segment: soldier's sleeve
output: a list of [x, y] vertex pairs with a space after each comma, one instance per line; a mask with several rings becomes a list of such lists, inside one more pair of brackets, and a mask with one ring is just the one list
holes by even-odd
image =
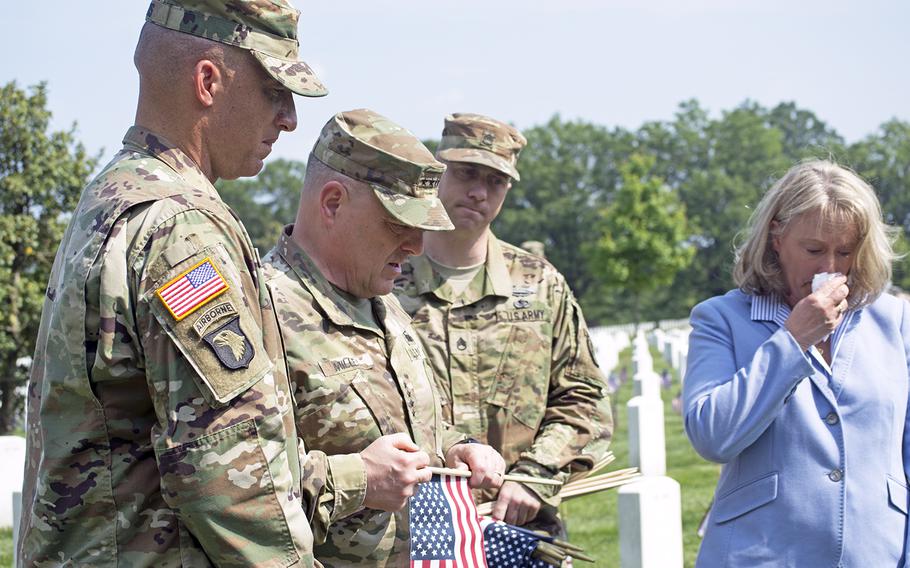
[[303, 465], [302, 486], [303, 498], [316, 544], [324, 543], [331, 524], [362, 509], [367, 485], [365, 465], [359, 453], [328, 455], [320, 451], [310, 451], [300, 459]]
[[451, 425], [445, 422], [440, 417], [440, 423], [442, 424], [441, 441], [441, 445], [443, 457], [447, 455], [449, 450], [454, 446], [467, 440], [468, 436], [458, 431]]
[[[552, 303], [554, 310], [553, 345], [547, 406], [540, 428], [531, 447], [520, 455], [510, 472], [557, 479], [565, 482], [573, 472], [588, 470], [604, 455], [609, 445], [613, 429], [611, 409], [603, 375], [596, 362], [588, 330], [581, 310], [564, 280], [560, 276], [553, 290]], [[525, 485], [548, 505], [558, 506], [558, 486]]]
[[137, 324], [148, 384], [157, 417], [151, 441], [158, 465], [163, 498], [217, 566], [312, 565], [311, 532], [297, 495], [296, 472], [299, 449], [290, 416], [293, 401], [286, 384], [277, 380], [263, 340], [261, 305], [265, 301], [258, 288], [258, 264], [245, 239], [228, 220], [220, 220], [207, 212], [189, 210], [148, 212], [144, 219], [166, 219], [139, 230], [130, 257]]

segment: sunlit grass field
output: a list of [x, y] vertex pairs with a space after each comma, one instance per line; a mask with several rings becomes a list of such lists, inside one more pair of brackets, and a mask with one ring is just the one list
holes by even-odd
[[[672, 398], [680, 389], [679, 376], [670, 369], [673, 380], [672, 388], [660, 391], [665, 405], [665, 426], [667, 465], [667, 475], [680, 482], [685, 567], [694, 566], [700, 540], [696, 533], [699, 524], [710, 503], [719, 473], [719, 466], [706, 461], [699, 457], [691, 447], [684, 433], [681, 417], [672, 411], [671, 404]], [[597, 559], [596, 567], [620, 567], [617, 489], [565, 501], [562, 510], [567, 520], [570, 540], [584, 547], [587, 553]], [[613, 395], [615, 428], [612, 448], [617, 459], [606, 468], [612, 470], [628, 467], [628, 429], [626, 404], [633, 395], [631, 360], [631, 349], [621, 354], [616, 373], [625, 365], [630, 379]], [[659, 373], [670, 366], [652, 349], [655, 370]], [[575, 568], [582, 568], [591, 564], [576, 561]]]
[[0, 566], [8, 567], [12, 566], [13, 556], [13, 551], [12, 530], [7, 528], [8, 529], [0, 529]]

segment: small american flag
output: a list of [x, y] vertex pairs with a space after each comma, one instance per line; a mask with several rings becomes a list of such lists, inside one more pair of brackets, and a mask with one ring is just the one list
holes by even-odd
[[206, 258], [170, 281], [156, 291], [164, 305], [178, 322], [203, 305], [229, 288], [227, 283], [214, 265], [210, 258]]
[[496, 521], [488, 517], [481, 517], [480, 522], [484, 535], [484, 549], [489, 568], [553, 568], [553, 565], [538, 559], [531, 557], [541, 539], [531, 531], [519, 528], [501, 521]]
[[434, 475], [430, 482], [419, 484], [415, 493], [409, 500], [410, 554], [412, 568], [487, 568], [484, 553], [483, 535], [467, 478], [442, 475]]

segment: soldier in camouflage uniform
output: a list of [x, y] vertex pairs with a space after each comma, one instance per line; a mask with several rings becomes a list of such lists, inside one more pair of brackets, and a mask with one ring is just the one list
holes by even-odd
[[18, 553], [21, 566], [313, 566], [312, 535], [301, 500], [299, 443], [293, 416], [294, 407], [277, 336], [277, 322], [261, 278], [260, 262], [244, 227], [220, 198], [212, 184], [216, 179], [256, 175], [280, 132], [293, 130], [297, 123], [292, 93], [320, 97], [326, 91], [297, 55], [297, 11], [283, 0], [257, 1], [153, 0], [134, 55], [141, 82], [136, 124], [126, 132], [123, 148], [84, 190], [57, 254], [48, 286], [28, 390], [27, 457]]
[[[526, 140], [514, 127], [480, 115], [457, 114], [447, 117], [437, 157], [448, 165], [438, 192], [456, 229], [451, 232], [426, 234], [424, 254], [405, 265], [394, 290], [408, 312], [428, 354], [443, 398], [444, 417], [460, 431], [492, 445], [502, 453], [510, 473], [566, 480], [572, 471], [590, 469], [606, 450], [613, 427], [603, 376], [596, 363], [582, 313], [562, 275], [546, 260], [496, 239], [489, 228], [501, 207], [512, 180], [518, 180], [517, 157]], [[493, 516], [516, 525], [528, 524], [553, 534], [563, 532], [556, 515], [558, 487], [505, 482], [500, 491], [483, 494], [482, 501], [495, 500]]]
[[298, 412], [298, 428], [310, 452], [305, 468], [310, 486], [305, 491], [316, 538], [316, 558], [327, 567], [374, 566], [408, 566], [409, 538], [407, 511], [402, 509], [418, 482], [430, 480], [427, 465], [471, 467], [473, 486], [499, 486], [505, 463], [488, 445], [462, 443], [466, 436], [444, 427], [439, 401], [423, 349], [398, 301], [389, 293], [406, 257], [421, 252], [422, 231], [449, 230], [452, 226], [435, 191], [444, 168], [414, 136], [386, 118], [366, 109], [339, 113], [326, 124], [310, 156], [296, 224], [286, 227], [277, 246], [264, 259], [267, 286], [274, 300]]

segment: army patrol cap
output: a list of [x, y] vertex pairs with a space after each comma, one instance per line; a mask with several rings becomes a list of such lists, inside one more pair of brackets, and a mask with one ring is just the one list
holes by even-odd
[[437, 161], [421, 141], [408, 131], [385, 117], [366, 108], [336, 114], [324, 127], [312, 151], [313, 156], [328, 167], [351, 178], [368, 184], [387, 211], [397, 220], [409, 226], [432, 231], [450, 230], [454, 228], [438, 195], [438, 186], [446, 165]]
[[297, 35], [299, 12], [286, 0], [160, 0], [152, 0], [146, 16], [147, 21], [166, 28], [234, 46], [249, 51], [270, 75], [291, 91], [302, 96], [316, 97], [327, 95], [327, 90], [306, 62], [298, 60], [299, 46]]
[[516, 166], [520, 151], [527, 143], [526, 138], [515, 128], [498, 120], [478, 114], [464, 113], [456, 113], [446, 117], [441, 141], [436, 153], [437, 158], [449, 161], [474, 163], [490, 167], [508, 175], [516, 181], [521, 180]]

